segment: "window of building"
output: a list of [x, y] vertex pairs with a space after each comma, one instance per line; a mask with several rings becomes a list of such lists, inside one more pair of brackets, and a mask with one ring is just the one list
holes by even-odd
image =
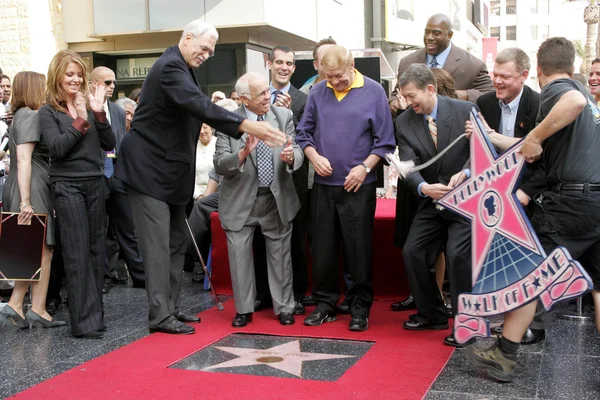
[[506, 3], [506, 14], [509, 15], [513, 14], [512, 15], [516, 14], [516, 0], [507, 0]]
[[531, 0], [532, 4], [532, 7], [531, 12], [535, 14], [549, 14], [549, 6], [550, 8], [549, 0]]
[[531, 36], [533, 40], [537, 40], [538, 38], [538, 26], [536, 25], [532, 25], [531, 28]]
[[490, 3], [490, 14], [493, 16], [499, 16], [501, 12], [501, 1], [499, 0], [491, 0]]
[[500, 27], [491, 27], [490, 30], [490, 37], [495, 37], [499, 39], [500, 37]]
[[516, 40], [516, 26], [507, 26], [506, 29], [506, 40]]
[[545, 40], [549, 38], [550, 37], [549, 26], [541, 26], [540, 28], [541, 38], [539, 39], [544, 40]]

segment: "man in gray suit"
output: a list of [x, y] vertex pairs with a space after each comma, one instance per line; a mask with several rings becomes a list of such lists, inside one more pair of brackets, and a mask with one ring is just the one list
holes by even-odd
[[132, 218], [131, 210], [124, 183], [113, 175], [121, 144], [126, 133], [127, 121], [125, 111], [110, 100], [113, 94], [116, 82], [114, 73], [110, 68], [100, 66], [94, 69], [91, 74], [92, 80], [92, 89], [101, 84], [106, 87], [106, 97], [104, 108], [113, 132], [116, 138], [116, 145], [115, 149], [105, 154], [104, 161], [104, 170], [107, 199], [106, 207], [107, 217], [107, 234], [103, 292], [108, 293], [111, 283], [124, 284], [128, 281], [126, 270], [119, 274], [116, 268], [120, 249], [133, 282], [134, 287], [145, 287], [144, 271]]
[[271, 106], [269, 84], [261, 74], [247, 73], [238, 80], [235, 87], [244, 104], [236, 111], [239, 115], [252, 121], [266, 121], [288, 135], [287, 144], [271, 149], [259, 140], [245, 134], [239, 140], [218, 132], [214, 161], [216, 173], [222, 176], [219, 204], [219, 216], [227, 236], [230, 268], [236, 311], [232, 326], [241, 327], [252, 321], [256, 291], [252, 250], [252, 240], [256, 227], [260, 226], [266, 242], [268, 277], [274, 311], [282, 325], [290, 325], [295, 322], [293, 317], [294, 301], [292, 281], [291, 242], [292, 222], [300, 206], [291, 173], [302, 165], [304, 156], [294, 140], [295, 132], [292, 113], [287, 109]]
[[[443, 14], [435, 14], [428, 19], [423, 38], [425, 47], [406, 56], [400, 60], [397, 77], [400, 78], [410, 65], [415, 63], [424, 64], [431, 68], [441, 68], [447, 71], [454, 79], [456, 91], [459, 99], [475, 102], [481, 94], [493, 91], [494, 88], [485, 63], [451, 42], [453, 34], [452, 22], [449, 17]], [[406, 109], [405, 101], [400, 101], [401, 94], [397, 87], [393, 92], [390, 101], [390, 107], [394, 113], [400, 109]]]

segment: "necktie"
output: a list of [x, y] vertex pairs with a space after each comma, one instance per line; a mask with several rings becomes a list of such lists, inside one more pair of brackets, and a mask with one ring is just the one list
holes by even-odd
[[439, 65], [437, 61], [435, 56], [434, 55], [430, 63], [430, 68], [437, 68]]
[[438, 141], [437, 130], [437, 126], [434, 119], [430, 116], [427, 117], [429, 131], [436, 149], [437, 151]]
[[109, 178], [113, 175], [114, 171], [113, 159], [108, 157], [105, 151], [104, 154], [104, 177]]
[[[274, 177], [274, 172], [272, 154], [271, 150], [264, 142], [259, 140], [256, 149], [257, 158], [258, 176], [260, 183], [264, 186], [269, 187]], [[257, 121], [262, 121], [264, 120], [263, 116], [258, 116]]]
[[279, 90], [275, 90], [273, 93], [272, 105], [273, 104], [276, 102], [277, 98], [278, 95], [282, 93], [283, 92]]

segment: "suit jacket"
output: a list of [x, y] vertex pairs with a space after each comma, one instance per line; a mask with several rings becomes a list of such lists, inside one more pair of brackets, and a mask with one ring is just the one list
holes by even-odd
[[[294, 125], [297, 126], [303, 115], [305, 106], [308, 96], [294, 87], [291, 84], [288, 92], [291, 98], [291, 108], [294, 118]], [[305, 158], [303, 163], [293, 174], [294, 185], [299, 196], [308, 192], [308, 158]]]
[[[464, 133], [465, 122], [470, 119], [470, 112], [475, 106], [469, 102], [445, 97], [438, 95], [437, 127], [438, 141], [438, 149], [436, 150], [423, 114], [416, 114], [411, 107], [396, 119], [396, 129], [399, 148], [399, 159], [404, 160], [414, 160], [417, 165], [427, 162], [445, 148], [455, 139]], [[421, 171], [410, 174], [405, 181], [412, 192], [418, 196], [418, 185], [424, 182], [429, 184], [438, 183], [447, 184], [453, 175], [468, 167], [470, 155], [469, 140], [462, 140], [450, 150], [437, 162]], [[419, 210], [431, 201], [430, 197], [421, 198]]]
[[187, 66], [177, 45], [166, 50], [155, 63], [143, 83], [141, 101], [137, 108], [131, 127], [131, 132], [123, 138], [120, 150], [120, 158], [115, 169], [115, 176], [142, 193], [172, 205], [182, 206], [188, 203], [193, 194], [195, 174], [195, 153], [201, 125], [204, 122], [223, 133], [235, 137], [240, 137], [239, 127], [245, 116], [229, 112], [211, 102], [209, 98], [202, 93], [192, 69]]
[[[514, 136], [517, 138], [523, 138], [536, 126], [536, 122], [539, 106], [539, 94], [527, 86], [524, 86], [522, 95], [519, 104], [514, 129]], [[531, 198], [545, 188], [546, 184], [545, 174], [540, 162], [531, 164], [527, 164], [527, 168], [523, 176], [520, 188]], [[501, 107], [494, 91], [483, 95], [477, 99], [477, 104], [489, 127], [499, 132], [501, 116]]]
[[[488, 72], [486, 64], [481, 60], [475, 57], [453, 43], [451, 49], [443, 68], [454, 78], [456, 90], [466, 90], [468, 95], [468, 100], [474, 102], [484, 93], [489, 92], [494, 90], [492, 82]], [[404, 73], [411, 64], [416, 63], [426, 64], [427, 60], [426, 48], [422, 48], [406, 56], [400, 60], [398, 71], [398, 79]]]
[[126, 132], [126, 118], [125, 111], [121, 108], [111, 101], [108, 101], [108, 107], [110, 115], [111, 127], [116, 139], [116, 145], [115, 150], [117, 157], [119, 154], [119, 152], [122, 141], [125, 136]]
[[[247, 220], [257, 196], [259, 185], [256, 152], [256, 148], [240, 166], [238, 158], [238, 151], [244, 147], [247, 137], [247, 133], [238, 139], [217, 132], [217, 141], [214, 161], [216, 173], [222, 176], [220, 190], [219, 209], [219, 217], [223, 226], [228, 230], [237, 231], [243, 227]], [[270, 187], [276, 202], [279, 215], [284, 224], [290, 223], [294, 218], [300, 207], [300, 203], [294, 185], [292, 177], [292, 172], [303, 164], [304, 158], [303, 152], [295, 142], [295, 131], [292, 114], [288, 109], [272, 106], [265, 118], [270, 124], [293, 138], [294, 158], [293, 169], [281, 160], [280, 156], [283, 146], [273, 148], [273, 162], [275, 177]], [[244, 106], [235, 111], [240, 116], [246, 116]]]

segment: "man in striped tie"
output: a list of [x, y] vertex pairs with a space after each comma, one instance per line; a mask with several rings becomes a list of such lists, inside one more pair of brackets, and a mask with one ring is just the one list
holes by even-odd
[[[422, 171], [413, 173], [406, 178], [407, 185], [420, 199], [417, 213], [413, 220], [403, 252], [409, 284], [415, 300], [417, 311], [404, 324], [404, 328], [410, 330], [439, 330], [448, 329], [448, 319], [443, 299], [438, 288], [434, 271], [435, 260], [442, 250], [446, 253], [446, 273], [449, 279], [453, 313], [457, 312], [458, 294], [471, 291], [471, 228], [468, 220], [451, 212], [436, 207], [436, 201], [464, 180], [469, 174], [469, 144], [466, 139], [456, 145], [438, 161]], [[436, 78], [426, 64], [411, 64], [399, 79], [399, 87], [408, 104], [408, 110], [395, 120], [400, 160], [414, 160], [416, 165], [425, 163], [434, 157], [464, 132], [465, 122], [469, 119], [472, 107], [476, 107], [470, 102], [448, 98], [437, 94]], [[451, 334], [443, 340], [446, 345], [460, 346]]]

